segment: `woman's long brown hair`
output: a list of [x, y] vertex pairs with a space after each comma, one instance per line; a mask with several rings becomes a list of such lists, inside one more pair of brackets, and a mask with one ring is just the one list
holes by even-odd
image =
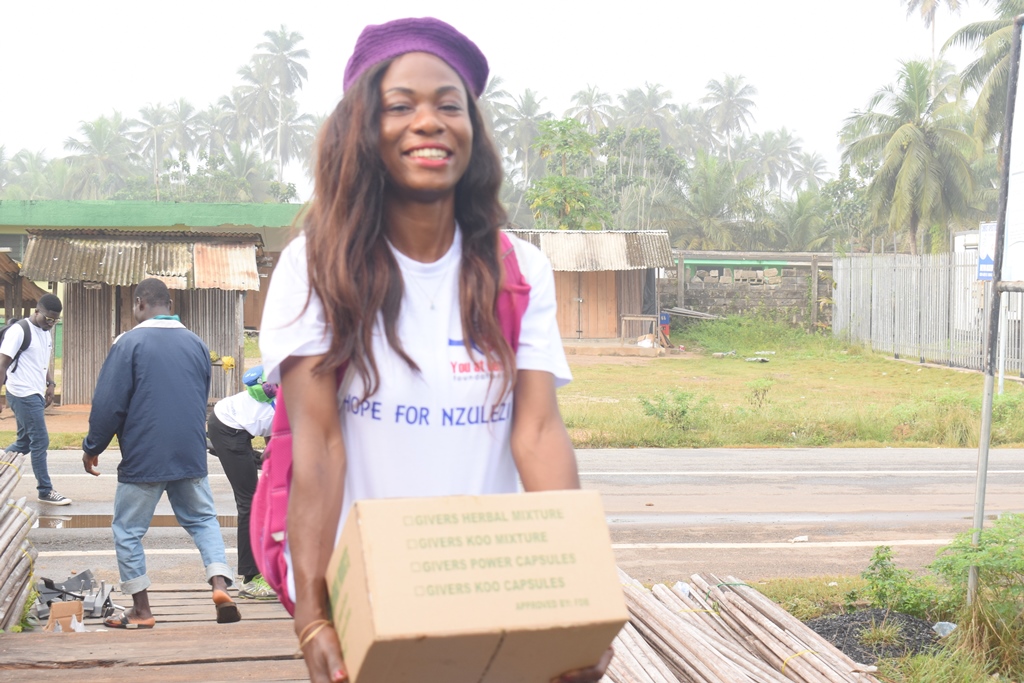
[[[401, 272], [386, 240], [383, 216], [387, 175], [378, 147], [381, 109], [380, 84], [390, 60], [369, 69], [350, 88], [323, 126], [318, 139], [314, 195], [303, 225], [307, 239], [306, 255], [311, 286], [323, 303], [328, 327], [332, 334], [329, 351], [315, 370], [327, 373], [346, 363], [358, 373], [366, 387], [364, 399], [379, 389], [379, 375], [371, 341], [378, 314], [382, 314], [385, 336], [390, 346], [412, 368], [419, 369], [401, 345], [396, 330], [404, 286]], [[455, 193], [455, 217], [462, 234], [459, 292], [463, 337], [471, 357], [475, 346], [489, 363], [498, 363], [504, 370], [500, 395], [508, 393], [514, 383], [515, 357], [503, 335], [494, 309], [503, 273], [498, 255], [499, 231], [508, 218], [498, 199], [503, 175], [500, 159], [472, 96], [467, 98], [473, 132], [472, 157]]]

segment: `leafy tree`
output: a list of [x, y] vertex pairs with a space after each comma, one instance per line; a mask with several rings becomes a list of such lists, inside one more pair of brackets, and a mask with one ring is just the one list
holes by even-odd
[[620, 127], [602, 131], [600, 154], [606, 160], [599, 179], [610, 208], [615, 214], [614, 226], [618, 229], [634, 230], [652, 228], [655, 220], [654, 209], [660, 206], [668, 194], [675, 192], [683, 163], [674, 150], [661, 144], [660, 135], [656, 130], [641, 127], [630, 130]]
[[838, 177], [823, 184], [820, 193], [825, 206], [825, 230], [832, 239], [834, 247], [839, 251], [863, 251], [868, 249], [863, 244], [869, 239], [873, 240], [882, 230], [877, 228], [872, 216], [868, 182], [864, 178], [873, 177], [877, 169], [877, 163], [863, 166], [856, 174], [848, 163], [841, 166]]
[[561, 229], [600, 229], [608, 218], [592, 177], [585, 177], [584, 167], [591, 157], [597, 140], [578, 120], [568, 118], [557, 121], [544, 121], [539, 123], [539, 133], [534, 144], [541, 158], [547, 161], [548, 169], [555, 172], [535, 180], [527, 192], [526, 199], [534, 213], [535, 220], [539, 226]]
[[726, 74], [721, 82], [713, 78], [706, 85], [707, 94], [700, 101], [711, 105], [708, 112], [719, 133], [725, 137], [727, 158], [731, 163], [732, 159], [732, 136], [749, 128], [749, 124], [753, 117], [754, 102], [752, 98], [757, 94], [756, 87], [745, 83], [744, 76], [734, 76]]
[[881, 163], [871, 183], [870, 192], [876, 217], [887, 216], [890, 229], [897, 233], [907, 231], [911, 253], [918, 253], [918, 233], [922, 222], [927, 229], [935, 222], [945, 226], [953, 219], [968, 214], [974, 196], [974, 179], [971, 164], [979, 152], [976, 142], [965, 130], [969, 119], [965, 104], [958, 96], [959, 84], [955, 78], [942, 77], [943, 66], [912, 61], [903, 63], [895, 84], [886, 86], [873, 97], [866, 110], [857, 112], [846, 121], [840, 137], [845, 145], [844, 160], [855, 162], [875, 160]]

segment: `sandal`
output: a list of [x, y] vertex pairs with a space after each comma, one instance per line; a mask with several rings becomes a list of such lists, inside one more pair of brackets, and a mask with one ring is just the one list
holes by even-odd
[[155, 625], [155, 618], [151, 617], [148, 619], [138, 619], [133, 617], [129, 617], [127, 611], [123, 611], [118, 615], [111, 616], [103, 621], [104, 625], [109, 628], [126, 629], [152, 629]]
[[217, 619], [217, 623], [232, 623], [240, 621], [241, 616], [237, 606], [226, 592], [219, 590], [213, 590], [213, 600], [216, 607]]

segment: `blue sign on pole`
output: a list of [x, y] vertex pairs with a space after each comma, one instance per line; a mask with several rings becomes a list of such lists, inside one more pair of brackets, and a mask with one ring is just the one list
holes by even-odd
[[994, 258], [996, 231], [996, 222], [984, 222], [979, 225], [978, 258], [977, 280], [982, 281], [991, 281], [993, 278], [994, 266]]

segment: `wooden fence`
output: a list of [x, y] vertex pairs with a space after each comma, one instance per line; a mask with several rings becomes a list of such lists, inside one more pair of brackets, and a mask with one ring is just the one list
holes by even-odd
[[[874, 351], [892, 353], [895, 357], [944, 364], [954, 367], [982, 370], [984, 354], [984, 329], [987, 319], [989, 284], [977, 281], [977, 252], [968, 252], [915, 256], [898, 254], [872, 255], [866, 254], [834, 259], [834, 291], [833, 332], [836, 337], [868, 346]], [[1006, 329], [1005, 370], [1024, 376], [1024, 340], [1021, 323], [1024, 295], [1014, 293], [1005, 296], [1004, 320]]]

